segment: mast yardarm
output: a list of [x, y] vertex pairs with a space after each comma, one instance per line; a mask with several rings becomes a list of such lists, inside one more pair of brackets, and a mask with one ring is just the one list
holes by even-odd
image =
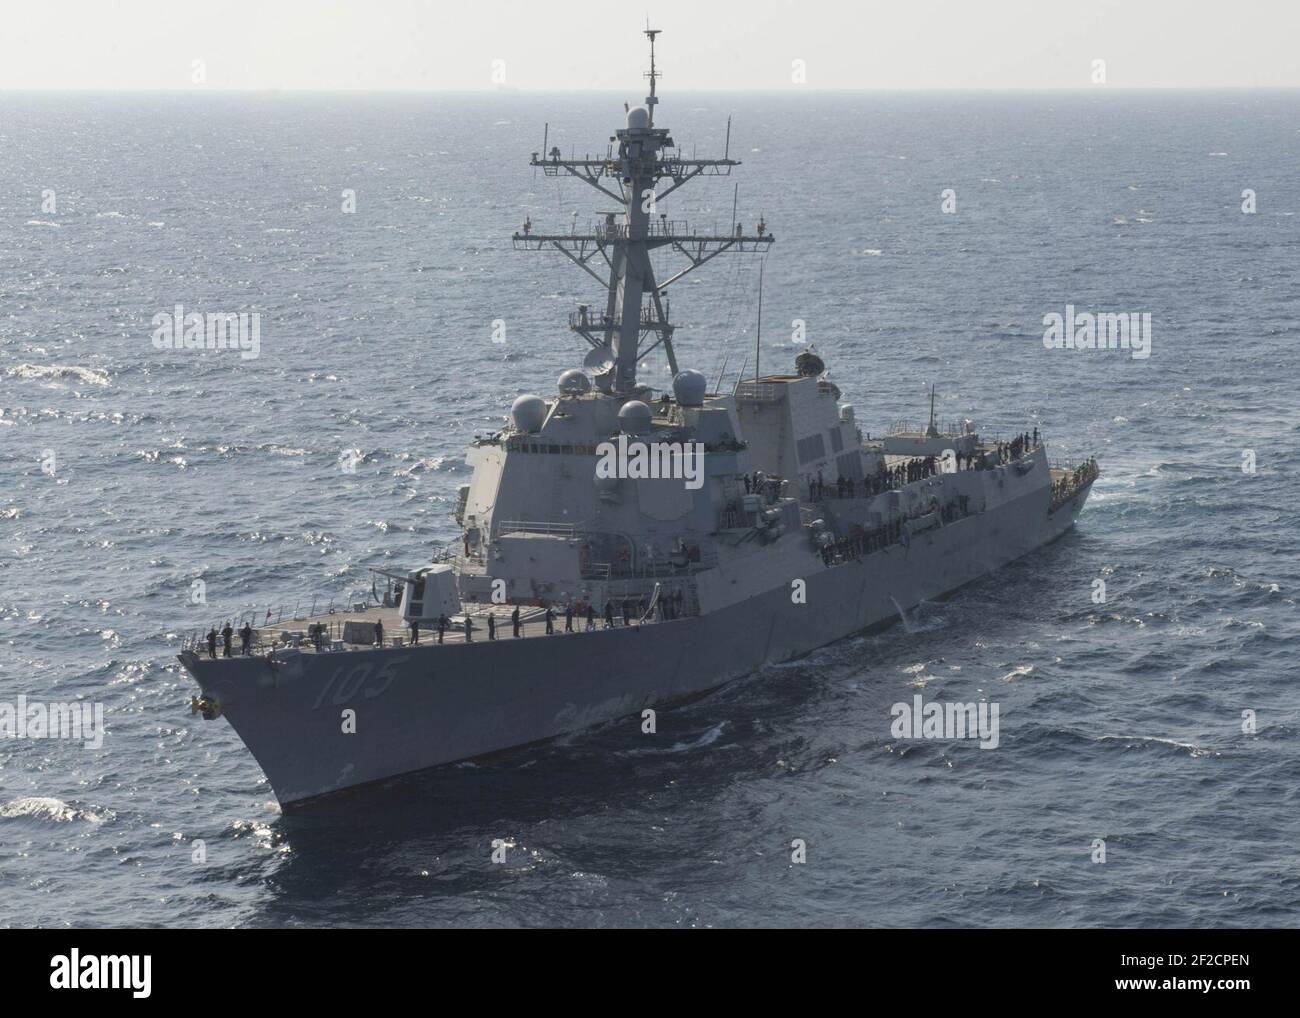
[[[684, 220], [671, 220], [658, 207], [668, 195], [698, 176], [728, 176], [737, 159], [684, 159], [667, 129], [653, 126], [658, 73], [653, 45], [660, 30], [646, 28], [650, 49], [649, 93], [643, 106], [627, 110], [626, 125], [612, 136], [605, 159], [563, 159], [557, 145], [545, 153], [532, 153], [531, 164], [550, 176], [570, 175], [585, 182], [617, 205], [617, 211], [605, 211], [586, 232], [548, 233], [534, 231], [530, 220], [512, 237], [515, 248], [531, 250], [557, 249], [606, 288], [603, 309], [580, 303], [569, 324], [591, 347], [586, 363], [595, 368], [598, 387], [623, 396], [637, 390], [636, 363], [662, 344], [673, 376], [678, 372], [666, 292], [670, 285], [723, 252], [754, 252], [766, 249], [775, 240], [762, 221], [748, 234], [739, 222], [725, 235], [693, 233]], [[656, 276], [649, 253], [667, 247], [685, 259], [683, 266], [661, 281]]]

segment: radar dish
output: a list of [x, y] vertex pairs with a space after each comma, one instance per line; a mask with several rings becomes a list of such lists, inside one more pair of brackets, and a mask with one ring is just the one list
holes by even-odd
[[591, 349], [584, 358], [583, 367], [594, 374], [598, 375], [603, 374], [613, 368], [616, 359], [610, 346], [600, 346]]

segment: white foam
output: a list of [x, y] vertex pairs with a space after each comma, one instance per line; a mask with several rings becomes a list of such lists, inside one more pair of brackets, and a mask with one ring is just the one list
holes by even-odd
[[59, 380], [72, 378], [88, 384], [104, 387], [110, 385], [106, 371], [74, 365], [41, 365], [21, 364], [14, 367], [8, 367], [2, 370], [5, 377], [23, 380]]
[[17, 799], [0, 807], [0, 819], [15, 819], [27, 817], [52, 820], [56, 822], [71, 822], [77, 820], [84, 820], [97, 825], [112, 817], [111, 811], [87, 810], [78, 809], [57, 798], [34, 796]]

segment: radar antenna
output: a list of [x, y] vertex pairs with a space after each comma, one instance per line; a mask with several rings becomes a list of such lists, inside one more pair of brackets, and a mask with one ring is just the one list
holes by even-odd
[[646, 99], [646, 104], [649, 114], [649, 124], [653, 127], [654, 115], [654, 108], [658, 102], [655, 89], [657, 76], [654, 47], [656, 37], [661, 30], [651, 29], [647, 17], [646, 28], [643, 34], [649, 39], [650, 47], [650, 71], [645, 75], [649, 80], [650, 85], [649, 94]]
[[[730, 124], [724, 159], [684, 158], [667, 129], [654, 127], [654, 108], [658, 104], [655, 41], [660, 30], [648, 27], [643, 32], [650, 41], [649, 93], [645, 107], [627, 110], [626, 127], [616, 131], [604, 158], [562, 158], [559, 146], [532, 155], [531, 165], [549, 176], [568, 175], [582, 181], [615, 203], [615, 210], [605, 212], [587, 231], [580, 231], [576, 223], [566, 232], [547, 232], [530, 226], [512, 237], [516, 249], [538, 251], [555, 248], [605, 288], [604, 312], [583, 304], [570, 317], [570, 328], [589, 342], [588, 367], [609, 364], [607, 384], [615, 394], [626, 395], [637, 391], [637, 364], [662, 343], [671, 374], [679, 373], [672, 341], [675, 328], [669, 321], [666, 288], [723, 252], [765, 252], [775, 240], [764, 220], [748, 233], [736, 222], [729, 234], [691, 232], [688, 223], [659, 212], [657, 204], [681, 186], [700, 176], [727, 176], [740, 162], [729, 157]], [[662, 281], [657, 280], [649, 255], [664, 247], [679, 253], [688, 263]], [[608, 278], [598, 270], [597, 257], [608, 266]]]

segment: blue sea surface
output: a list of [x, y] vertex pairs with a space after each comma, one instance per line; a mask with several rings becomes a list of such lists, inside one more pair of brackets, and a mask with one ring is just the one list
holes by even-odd
[[[353, 599], [370, 590], [368, 567], [418, 567], [457, 533], [450, 513], [472, 435], [494, 430], [518, 393], [549, 394], [584, 352], [565, 315], [600, 289], [562, 256], [512, 252], [513, 230], [582, 227], [611, 203], [579, 182], [552, 179], [526, 165], [543, 143], [598, 158], [622, 116], [623, 95], [0, 94], [0, 700], [102, 702], [108, 734], [98, 750], [65, 740], [0, 739], [0, 926], [486, 925], [1279, 926], [1300, 922], [1300, 728], [1296, 448], [1300, 443], [1300, 92], [1143, 93], [1100, 90], [1049, 94], [665, 94], [656, 114], [689, 155], [722, 156], [729, 114], [734, 177], [696, 181], [663, 200], [659, 211], [706, 231], [764, 220], [778, 239], [764, 266], [762, 370], [788, 370], [799, 320], [868, 433], [926, 415], [933, 382], [942, 420], [972, 419], [987, 434], [1041, 428], [1053, 458], [1098, 457], [1103, 473], [1076, 528], [1059, 541], [879, 632], [845, 640], [661, 716], [653, 739], [634, 720], [410, 778], [304, 816], [282, 816], [259, 768], [226, 722], [190, 717], [191, 683], [175, 659], [183, 635], [243, 611]], [[671, 289], [679, 361], [730, 382], [753, 367], [758, 259], [721, 256]], [[890, 706], [916, 696], [1000, 704], [1000, 745], [894, 739]], [[180, 303], [186, 311], [260, 313], [260, 357], [155, 349], [152, 318]], [[1151, 314], [1152, 352], [1045, 350], [1043, 317], [1077, 310]], [[642, 378], [666, 385], [664, 358], [653, 353]], [[362, 454], [354, 474], [339, 468], [346, 449]]]

